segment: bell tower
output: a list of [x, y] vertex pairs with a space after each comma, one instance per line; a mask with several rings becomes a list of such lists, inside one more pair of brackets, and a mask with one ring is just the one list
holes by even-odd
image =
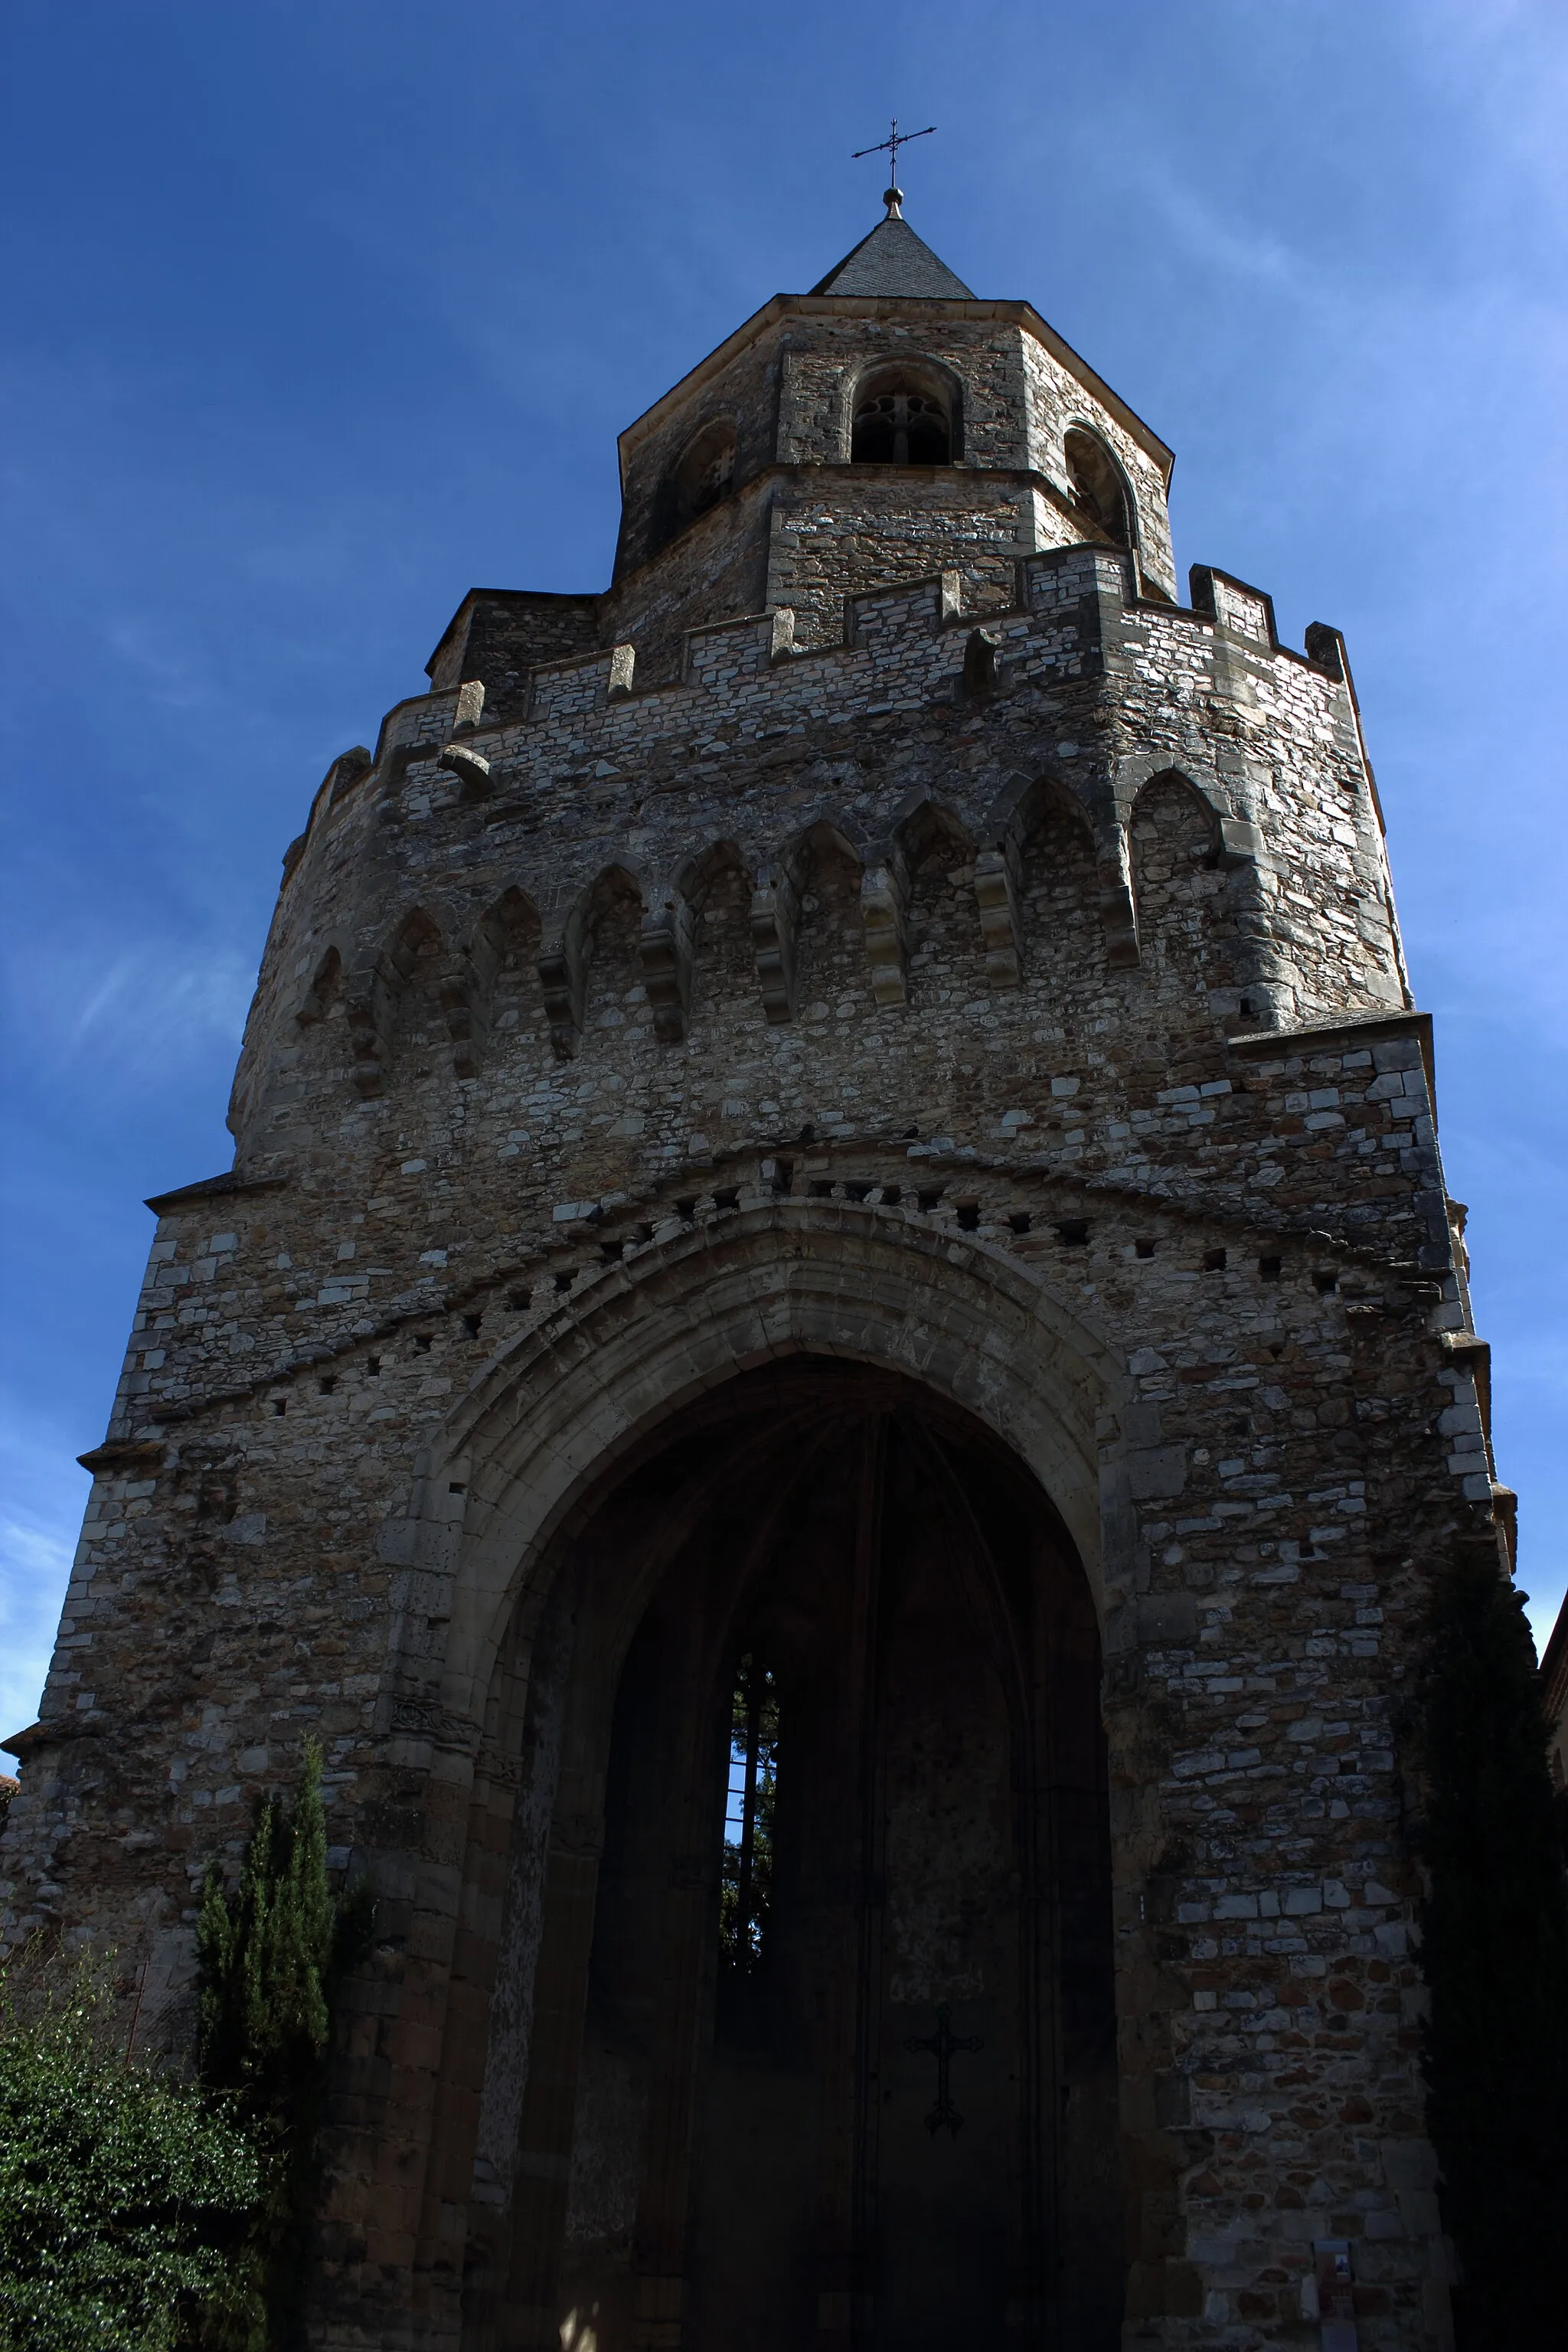
[[[646, 681], [665, 683], [679, 673], [681, 633], [744, 610], [788, 612], [795, 646], [826, 645], [842, 635], [845, 598], [874, 586], [952, 569], [963, 581], [967, 609], [981, 613], [1014, 603], [1018, 562], [1039, 551], [1093, 541], [1126, 551], [1143, 593], [1171, 600], [1176, 592], [1166, 502], [1173, 453], [1026, 302], [978, 299], [925, 245], [896, 207], [806, 296], [776, 296], [621, 436], [622, 520], [612, 587], [605, 598], [576, 600], [598, 642], [628, 641]], [[484, 675], [483, 636], [539, 604], [499, 596], [466, 604], [431, 666], [435, 680]], [[506, 676], [557, 651], [549, 636], [520, 648]], [[484, 679], [493, 711], [501, 678]]]
[[1447, 2294], [1415, 2036], [1416, 1874], [1402, 1792], [1403, 1700], [1435, 1571], [1463, 1543], [1508, 1570], [1513, 1530], [1436, 1142], [1431, 1027], [1406, 988], [1374, 784], [1342, 637], [1327, 625], [1283, 646], [1268, 593], [1218, 568], [1173, 569], [1165, 445], [1026, 302], [973, 294], [893, 205], [810, 293], [776, 295], [621, 436], [621, 540], [602, 593], [473, 590], [411, 696], [331, 764], [289, 851], [235, 1083], [233, 1168], [165, 1195], [49, 1678], [5, 1845], [12, 1921], [90, 1930], [146, 1962], [138, 2032], [174, 2050], [189, 2037], [196, 1889], [211, 1858], [237, 1864], [251, 1797], [288, 1781], [305, 1730], [324, 1745], [335, 1864], [375, 1891], [378, 1938], [342, 2016], [311, 2343], [325, 2348], [953, 2352], [1296, 2344], [1353, 2301], [1386, 2352], [1439, 2352]]

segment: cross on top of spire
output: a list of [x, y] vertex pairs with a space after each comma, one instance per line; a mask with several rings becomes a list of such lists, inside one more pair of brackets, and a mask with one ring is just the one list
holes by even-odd
[[889, 152], [890, 156], [889, 184], [883, 196], [888, 219], [901, 220], [902, 190], [898, 185], [897, 154], [900, 147], [921, 136], [931, 135], [937, 126], [928, 126], [915, 133], [900, 133], [897, 118], [891, 118], [889, 139], [860, 151], [853, 151], [852, 161], [872, 153]]

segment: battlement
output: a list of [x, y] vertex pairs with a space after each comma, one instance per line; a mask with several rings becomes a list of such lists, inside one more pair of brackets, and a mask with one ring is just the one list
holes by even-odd
[[[1106, 616], [1138, 622], [1159, 635], [1184, 631], [1255, 659], [1291, 665], [1338, 688], [1349, 683], [1339, 632], [1313, 624], [1305, 653], [1279, 644], [1270, 596], [1223, 572], [1194, 566], [1190, 606], [1141, 594], [1126, 555], [1089, 543], [1032, 555], [1017, 562], [1012, 602], [971, 608], [963, 573], [954, 568], [858, 592], [844, 599], [842, 632], [835, 642], [797, 644], [794, 614], [786, 608], [713, 621], [683, 632], [679, 678], [646, 687], [638, 681], [636, 646], [629, 642], [538, 664], [527, 673], [521, 714], [496, 713], [481, 683], [468, 682], [461, 721], [468, 751], [485, 763], [453, 771], [452, 800], [497, 792], [510, 762], [528, 757], [542, 733], [623, 709], [619, 725], [634, 713], [658, 730], [690, 724], [688, 695], [700, 692], [742, 707], [736, 715], [752, 719], [756, 688], [784, 671], [773, 699], [785, 709], [826, 691], [858, 698], [874, 713], [879, 694], [900, 668], [924, 695], [999, 686], [998, 664], [1062, 666], [1077, 677], [1100, 673], [1126, 651], [1106, 635]], [[437, 690], [395, 706], [384, 721], [374, 762], [375, 772], [396, 788], [430, 751], [439, 759], [460, 719], [456, 677]], [[438, 804], [442, 792], [423, 782], [412, 787], [426, 806]], [[964, 656], [953, 657], [949, 641], [964, 631]], [[971, 654], [967, 639], [977, 632], [988, 651]]]
[[[1135, 833], [1151, 792], [1178, 783], [1190, 809], [1188, 854], [1224, 877], [1225, 924], [1237, 934], [1205, 985], [1205, 1016], [1221, 1031], [1405, 1003], [1372, 794], [1338, 633], [1317, 629], [1310, 655], [1279, 646], [1269, 598], [1228, 574], [1195, 567], [1190, 607], [1142, 595], [1126, 554], [1086, 542], [1019, 560], [1010, 603], [976, 609], [956, 567], [847, 596], [837, 642], [800, 646], [787, 609], [743, 614], [686, 630], [679, 678], [646, 688], [629, 643], [535, 667], [520, 713], [492, 721], [477, 679], [402, 703], [386, 716], [376, 748], [333, 763], [290, 864], [236, 1105], [237, 1132], [268, 1091], [258, 1071], [342, 1005], [353, 1039], [352, 1086], [368, 1101], [389, 1087], [409, 990], [431, 958], [454, 1074], [469, 1079], [497, 1066], [497, 973], [521, 951], [535, 971], [551, 1053], [576, 1060], [590, 1033], [594, 973], [620, 908], [635, 908], [637, 943], [628, 971], [658, 1047], [687, 1044], [702, 991], [700, 941], [725, 889], [745, 890], [753, 1018], [773, 1028], [804, 1017], [817, 877], [831, 866], [853, 898], [853, 950], [871, 1013], [921, 1013], [924, 877], [933, 860], [958, 861], [986, 989], [1032, 996], [1052, 964], [1051, 916], [1028, 872], [1042, 825], [1055, 828], [1090, 930], [1082, 948], [1103, 979], [1146, 965], [1148, 925]], [[1192, 719], [1164, 748], [1129, 756], [1122, 741], [1160, 731], [1144, 712], [1177, 680]], [[871, 769], [851, 742], [897, 726], [905, 752]], [[1136, 1008], [1101, 993], [1100, 1017], [1112, 1035]], [[1322, 919], [1305, 939], [1292, 910], [1309, 894]]]

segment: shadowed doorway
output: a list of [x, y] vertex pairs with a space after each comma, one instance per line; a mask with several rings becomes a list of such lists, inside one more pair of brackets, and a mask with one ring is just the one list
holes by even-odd
[[769, 2352], [874, 2345], [885, 2352], [958, 2352], [1000, 2343], [1110, 2352], [1118, 2339], [1121, 2265], [1107, 1816], [1098, 1634], [1087, 1580], [1064, 1528], [1032, 1476], [980, 1423], [908, 1379], [834, 1360], [804, 1359], [734, 1380], [668, 1426], [582, 1516], [563, 1551], [536, 1649], [525, 1751], [536, 1819], [550, 1821], [536, 1927], [504, 1965], [532, 1970], [532, 2039], [519, 2112], [505, 2280], [472, 2292], [468, 2343]]

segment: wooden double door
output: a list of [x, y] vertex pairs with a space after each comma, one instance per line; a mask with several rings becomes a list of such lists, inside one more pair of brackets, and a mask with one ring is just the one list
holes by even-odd
[[876, 2347], [882, 2352], [959, 2352], [998, 2344], [1110, 2352], [1118, 2340], [1121, 2262], [1106, 1797], [1097, 1630], [1083, 1570], [1045, 1495], [989, 1433], [908, 1381], [827, 1362], [742, 1378], [626, 1476], [580, 1534], [560, 1583], [554, 1811], [514, 2200], [507, 2340], [601, 2352], [658, 2345], [725, 2352]]

